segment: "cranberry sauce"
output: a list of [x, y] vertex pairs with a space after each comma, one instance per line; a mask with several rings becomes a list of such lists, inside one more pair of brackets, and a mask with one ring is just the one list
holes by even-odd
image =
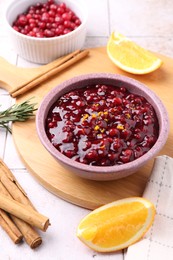
[[17, 31], [23, 34], [34, 37], [42, 38], [53, 37], [57, 36], [64, 35], [76, 29], [81, 23], [80, 19], [76, 15], [71, 9], [67, 7], [65, 3], [57, 3], [53, 0], [47, 0], [46, 4], [38, 2], [34, 5], [31, 5], [26, 12], [19, 15], [13, 23], [12, 27]]
[[138, 158], [147, 152], [154, 144], [158, 138], [159, 130], [158, 121], [154, 110], [152, 106], [144, 97], [131, 93], [124, 87], [118, 87], [106, 85], [94, 85], [83, 88], [74, 90], [62, 96], [54, 103], [49, 112], [46, 121], [46, 129], [47, 135], [52, 144], [62, 153], [66, 156], [74, 160], [85, 164], [99, 166], [107, 166], [125, 164]]

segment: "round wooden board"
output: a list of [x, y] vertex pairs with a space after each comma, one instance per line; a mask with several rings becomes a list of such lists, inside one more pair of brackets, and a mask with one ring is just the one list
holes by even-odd
[[[13, 136], [15, 144], [20, 155], [29, 172], [47, 189], [61, 198], [79, 206], [92, 209], [115, 200], [131, 196], [141, 196], [144, 190], [147, 180], [150, 175], [154, 160], [151, 161], [136, 173], [126, 178], [114, 181], [106, 182], [91, 181], [75, 176], [66, 170], [55, 161], [46, 150], [40, 142], [37, 135], [35, 125], [35, 119], [22, 123], [17, 123], [13, 124]], [[140, 76], [136, 76], [121, 71], [111, 62], [106, 53], [106, 48], [104, 47], [90, 49], [89, 57], [86, 58], [42, 84], [28, 93], [17, 99], [17, 103], [30, 97], [35, 97], [33, 101], [39, 104], [48, 91], [59, 84], [61, 82], [74, 76], [88, 73], [101, 72], [106, 72], [122, 74], [132, 77], [144, 83], [158, 94], [168, 110], [170, 117], [171, 128], [168, 140], [164, 148], [160, 154], [166, 154], [173, 157], [173, 124], [171, 115], [173, 106], [172, 104], [173, 98], [173, 75], [172, 71], [173, 67], [173, 60], [167, 57], [160, 56], [164, 62], [161, 68], [151, 74]]]

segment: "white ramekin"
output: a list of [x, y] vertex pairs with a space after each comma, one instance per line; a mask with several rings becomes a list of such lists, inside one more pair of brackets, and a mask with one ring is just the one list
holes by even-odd
[[[11, 43], [18, 54], [23, 58], [31, 62], [42, 64], [45, 64], [50, 62], [57, 58], [67, 54], [83, 47], [85, 41], [86, 35], [86, 31], [87, 27], [86, 25], [87, 19], [87, 15], [86, 8], [83, 4], [76, 3], [72, 0], [68, 0], [58, 1], [59, 2], [63, 2], [76, 13], [77, 16], [81, 19], [82, 23], [78, 28], [71, 32], [65, 35], [49, 38], [39, 38], [27, 36], [16, 31], [12, 28], [12, 24], [16, 18], [18, 14], [23, 13], [30, 6], [37, 3], [38, 0], [29, 0], [31, 1], [23, 0], [14, 0], [7, 6], [5, 14], [5, 18], [7, 26], [11, 39]], [[40, 0], [38, 1], [42, 3], [46, 2], [46, 0]]]

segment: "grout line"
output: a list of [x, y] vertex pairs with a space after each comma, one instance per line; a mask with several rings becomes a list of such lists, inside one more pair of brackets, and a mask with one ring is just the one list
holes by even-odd
[[110, 0], [107, 0], [107, 4], [108, 16], [108, 25], [109, 37], [111, 34], [111, 24], [110, 17], [111, 19], [110, 10]]
[[[147, 39], [166, 39], [169, 37], [159, 36], [153, 36], [155, 37], [151, 36], [146, 36], [132, 35], [126, 35], [126, 37], [132, 38]], [[97, 38], [106, 39], [110, 36], [96, 35], [98, 36], [87, 36], [86, 39], [94, 39]], [[109, 29], [110, 31], [110, 28]]]
[[6, 129], [5, 139], [4, 143], [4, 147], [2, 157], [3, 161], [5, 157], [6, 148], [7, 142], [7, 137], [8, 133]]
[[108, 37], [109, 36], [105, 36], [99, 35], [101, 36], [87, 36], [87, 39], [91, 39], [91, 38], [95, 39], [96, 37], [96, 39], [99, 38], [105, 39], [103, 38], [107, 39]]
[[9, 169], [12, 171], [23, 171], [28, 173], [28, 170], [24, 167], [19, 168], [18, 166], [18, 168], [14, 168], [10, 167]]
[[125, 260], [125, 249], [123, 249], [122, 252], [123, 260]]
[[[9, 96], [9, 95], [8, 91], [7, 93], [0, 93], [0, 96]], [[2, 87], [2, 89], [3, 89], [3, 88]]]
[[151, 39], [149, 38], [156, 39], [168, 39], [168, 36], [162, 36], [156, 35], [158, 36], [146, 35], [140, 35], [142, 36], [138, 35], [126, 35], [126, 37], [137, 38], [142, 38], [140, 39], [144, 38], [148, 39], [146, 38]]
[[15, 66], [16, 65], [17, 66], [18, 65], [19, 55], [17, 53], [16, 58]]

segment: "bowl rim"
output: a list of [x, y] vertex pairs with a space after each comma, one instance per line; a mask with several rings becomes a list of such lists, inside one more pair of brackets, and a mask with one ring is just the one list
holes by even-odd
[[[79, 30], [80, 31], [86, 26], [87, 20], [88, 15], [87, 8], [83, 8], [85, 9], [85, 12], [82, 11], [83, 19], [81, 22], [81, 24], [74, 30], [64, 35], [57, 36], [51, 37], [47, 37], [43, 38], [34, 37], [20, 33], [13, 29], [8, 20], [7, 17], [9, 11], [13, 6], [19, 2], [23, 3], [22, 2], [23, 0], [14, 0], [10, 2], [9, 2], [5, 9], [5, 13], [4, 13], [6, 25], [7, 25], [11, 32], [15, 34], [15, 35], [24, 39], [40, 42], [57, 41], [58, 39], [61, 40], [71, 37], [75, 34], [77, 34]], [[84, 4], [84, 2], [82, 2], [82, 5], [77, 3], [73, 0], [58, 0], [60, 2], [64, 2], [66, 1], [73, 4], [74, 5], [79, 7], [80, 11], [81, 11]], [[28, 1], [28, 7], [31, 5]], [[46, 0], [42, 0], [45, 2], [46, 2]], [[16, 16], [17, 18], [17, 15]]]
[[[80, 75], [67, 80], [61, 83], [49, 91], [43, 99], [40, 104], [38, 110], [36, 114], [36, 128], [38, 136], [41, 142], [54, 158], [56, 158], [62, 163], [77, 170], [81, 170], [84, 172], [92, 171], [95, 174], [101, 175], [108, 172], [114, 174], [126, 171], [128, 171], [132, 168], [139, 168], [139, 166], [143, 166], [146, 162], [154, 157], [162, 148], [165, 144], [167, 140], [169, 132], [169, 122], [168, 113], [163, 103], [159, 97], [150, 89], [144, 84], [132, 78], [122, 75], [110, 73], [90, 73], [88, 74]], [[124, 164], [120, 165], [106, 166], [95, 166], [89, 165], [74, 161], [64, 155], [55, 148], [51, 143], [46, 134], [45, 127], [45, 119], [50, 108], [57, 99], [63, 94], [60, 93], [69, 87], [69, 86], [77, 84], [88, 80], [88, 78], [90, 79], [92, 84], [93, 79], [114, 80], [121, 82], [126, 83], [132, 86], [135, 85], [136, 88], [143, 91], [155, 104], [158, 110], [156, 114], [158, 118], [160, 128], [159, 131], [159, 135], [157, 141], [149, 151], [140, 157], [131, 162]], [[159, 118], [157, 113], [158, 113], [162, 116]], [[67, 93], [69, 90], [63, 93]], [[75, 89], [74, 87], [70, 90]], [[156, 108], [154, 107], [154, 108], [156, 112]]]

